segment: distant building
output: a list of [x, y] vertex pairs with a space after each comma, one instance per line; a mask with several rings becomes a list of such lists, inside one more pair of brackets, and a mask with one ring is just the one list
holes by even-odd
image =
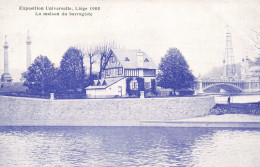
[[142, 51], [138, 50], [131, 50], [113, 49], [109, 52], [111, 52], [111, 56], [106, 67], [102, 74], [102, 79], [94, 81], [94, 85], [87, 87], [86, 90], [87, 97], [92, 98], [102, 98], [119, 96], [120, 97], [124, 97], [128, 95], [126, 90], [127, 86], [126, 82], [127, 78], [133, 78], [130, 83], [130, 90], [137, 90], [139, 85], [138, 86], [137, 78], [140, 77], [144, 78], [144, 85], [146, 89], [151, 89], [152, 81], [156, 76], [156, 66], [151, 58], [146, 54]]
[[259, 80], [260, 78], [260, 66], [258, 65], [257, 65], [247, 57], [244, 59], [242, 59], [241, 70], [241, 79], [246, 80]]
[[241, 69], [241, 79], [245, 82], [251, 83], [248, 85], [248, 89], [250, 89], [252, 91], [260, 91], [260, 66], [256, 64], [256, 63], [252, 61], [249, 58], [245, 57], [247, 58], [242, 60]]

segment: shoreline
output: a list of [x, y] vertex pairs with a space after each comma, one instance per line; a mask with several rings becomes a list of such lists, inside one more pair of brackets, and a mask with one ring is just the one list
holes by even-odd
[[200, 128], [251, 128], [260, 129], [260, 115], [238, 114], [225, 114], [223, 115], [208, 115], [206, 116], [193, 118], [176, 120], [171, 121], [167, 120], [144, 120], [138, 121], [132, 122], [134, 121], [128, 122], [124, 121], [120, 122], [108, 122], [104, 121], [103, 124], [101, 123], [96, 124], [95, 122], [89, 122], [89, 125], [82, 125], [82, 122], [75, 122], [72, 124], [61, 124], [63, 123], [58, 121], [56, 125], [46, 125], [39, 123], [37, 125], [29, 124], [19, 124], [5, 125], [1, 125], [0, 128], [3, 127], [59, 127], [113, 127], [180, 127], [180, 128], [184, 127], [191, 128], [195, 127]]
[[203, 117], [199, 117], [187, 119], [178, 120], [174, 121], [143, 121], [144, 124], [150, 126], [156, 125], [157, 126], [178, 127], [202, 127], [206, 128], [213, 127], [217, 127], [238, 128], [260, 128], [260, 117], [259, 115], [239, 114], [226, 114], [222, 115], [208, 115]]
[[243, 114], [256, 115], [260, 115], [260, 102], [252, 102], [250, 103], [237, 103], [221, 104], [217, 104], [211, 109], [210, 114], [211, 115], [215, 115], [232, 114]]

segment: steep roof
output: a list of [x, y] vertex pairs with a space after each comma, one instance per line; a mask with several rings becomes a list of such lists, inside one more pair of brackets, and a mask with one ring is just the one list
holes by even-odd
[[[137, 58], [137, 53], [143, 51], [137, 50], [132, 50], [116, 49], [112, 49], [113, 52], [117, 58], [124, 68], [130, 69], [134, 69], [139, 68], [141, 67], [138, 67]], [[147, 55], [147, 54], [143, 52], [144, 59], [143, 57], [144, 63], [142, 68], [149, 69], [157, 69], [157, 68], [155, 64], [151, 58], [151, 57]]]

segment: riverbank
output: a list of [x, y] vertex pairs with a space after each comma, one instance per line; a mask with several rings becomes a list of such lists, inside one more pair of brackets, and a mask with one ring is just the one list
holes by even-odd
[[213, 115], [233, 114], [247, 114], [256, 115], [260, 115], [260, 103], [231, 103], [229, 104], [216, 104], [214, 108], [211, 109], [210, 114]]
[[221, 104], [216, 104], [214, 108], [212, 110], [211, 108], [210, 114], [213, 115], [233, 114], [247, 114], [256, 115], [260, 115], [260, 104], [259, 102], [257, 103], [239, 103]]
[[173, 121], [142, 121], [142, 125], [145, 126], [156, 126], [177, 127], [208, 127], [206, 128], [213, 127], [234, 128], [260, 128], [260, 115], [237, 114], [236, 114], [227, 114], [223, 115], [210, 115], [202, 117], [192, 118], [179, 120]]
[[260, 93], [256, 93], [258, 94], [245, 94], [229, 95], [211, 95], [214, 96], [216, 104], [228, 104], [228, 98], [230, 98], [230, 103], [255, 103], [260, 101], [259, 98], [260, 100]]

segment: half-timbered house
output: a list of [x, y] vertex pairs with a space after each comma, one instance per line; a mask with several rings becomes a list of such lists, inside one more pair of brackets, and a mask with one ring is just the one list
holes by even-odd
[[143, 78], [144, 82], [144, 87], [147, 89], [151, 88], [152, 84], [152, 80], [156, 78], [156, 66], [151, 58], [146, 54], [142, 51], [138, 50], [131, 50], [113, 49], [110, 51], [111, 55], [100, 80], [95, 80], [93, 85], [86, 88], [86, 93], [88, 98], [109, 98], [118, 96], [123, 97], [128, 96], [127, 91], [127, 83], [126, 81], [128, 77], [132, 79], [129, 86], [131, 90], [138, 90], [138, 83], [136, 78]]

